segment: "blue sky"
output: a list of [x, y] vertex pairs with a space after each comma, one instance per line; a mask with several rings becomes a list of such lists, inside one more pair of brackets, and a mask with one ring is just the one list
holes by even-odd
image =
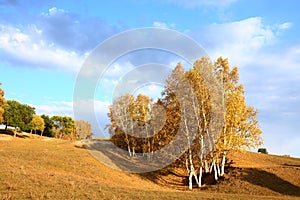
[[[60, 115], [73, 115], [73, 92], [77, 74], [85, 59], [98, 44], [113, 35], [130, 29], [148, 27], [170, 28], [186, 34], [201, 44], [211, 58], [215, 59], [220, 56], [228, 57], [231, 65], [240, 67], [240, 81], [245, 87], [248, 104], [259, 109], [259, 118], [263, 133], [265, 144], [270, 153], [279, 154], [289, 154], [300, 158], [300, 107], [300, 16], [299, 12], [300, 2], [296, 0], [277, 1], [269, 0], [193, 0], [189, 1], [179, 0], [161, 0], [91, 1], [19, 0], [0, 0], [0, 81], [5, 92], [6, 99], [14, 99], [35, 106], [37, 114]], [[149, 60], [149, 56], [135, 55], [126, 61], [126, 56], [119, 62], [115, 62], [107, 74], [108, 78], [103, 80], [107, 91], [98, 91], [95, 100], [99, 123], [103, 127], [107, 122], [106, 116], [107, 106], [111, 100], [109, 91], [113, 90], [115, 82], [125, 73], [139, 62], [138, 58]], [[171, 65], [177, 62], [163, 53], [157, 61], [162, 60]], [[150, 86], [144, 90], [155, 94], [159, 93], [159, 88]]]

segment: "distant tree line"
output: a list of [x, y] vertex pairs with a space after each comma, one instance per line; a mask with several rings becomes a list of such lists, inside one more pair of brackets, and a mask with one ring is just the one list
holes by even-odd
[[92, 136], [92, 132], [91, 125], [87, 122], [83, 120], [77, 121], [73, 120], [72, 117], [66, 116], [54, 116], [50, 117], [47, 115], [42, 115], [40, 116], [36, 115], [34, 107], [24, 104], [14, 100], [5, 100], [4, 96], [4, 92], [0, 87], [0, 124], [5, 124], [5, 131], [7, 131], [8, 127], [14, 127], [14, 135], [15, 137], [18, 131], [22, 131], [30, 133], [38, 134], [42, 136], [53, 137], [61, 139], [65, 139], [74, 140], [84, 139], [88, 138]]
[[[194, 179], [199, 187], [201, 187], [202, 173], [213, 173], [216, 180], [220, 177], [224, 175], [224, 169], [227, 155], [229, 151], [255, 147], [263, 143], [260, 136], [262, 131], [256, 118], [258, 111], [246, 104], [243, 85], [238, 83], [239, 77], [237, 66], [231, 70], [227, 59], [219, 58], [216, 62], [212, 63], [208, 58], [202, 58], [194, 63], [193, 68], [186, 72], [182, 65], [178, 64], [166, 81], [164, 90], [161, 98], [154, 102], [147, 96], [139, 94], [136, 98], [132, 95], [128, 94], [117, 98], [110, 107], [109, 115], [110, 119], [110, 123], [108, 129], [111, 136], [111, 141], [128, 152], [129, 156], [136, 156], [137, 151], [142, 155], [147, 155], [150, 160], [153, 155], [153, 152], [162, 148], [172, 142], [180, 127], [182, 128], [184, 134], [180, 139], [183, 143], [188, 144], [184, 152], [177, 161], [185, 166], [187, 172], [189, 177], [189, 189], [192, 189]], [[218, 80], [223, 90], [224, 103], [223, 124], [220, 130], [219, 136], [215, 142], [210, 127], [215, 114], [212, 110], [214, 106], [219, 106], [214, 99], [212, 92], [217, 92], [206, 85], [210, 78], [214, 78]], [[193, 119], [196, 125], [192, 127], [186, 124]], [[192, 86], [191, 90], [188, 89], [188, 85]], [[205, 81], [203, 77], [207, 77]], [[208, 154], [204, 153], [206, 150]]]

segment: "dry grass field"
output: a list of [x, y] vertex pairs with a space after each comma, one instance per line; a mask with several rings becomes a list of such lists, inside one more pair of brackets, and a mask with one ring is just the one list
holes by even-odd
[[205, 184], [203, 188], [188, 191], [185, 182], [184, 170], [167, 168], [156, 172], [141, 174], [131, 174], [112, 169], [99, 162], [84, 148], [74, 143], [43, 137], [23, 135], [14, 139], [9, 135], [0, 134], [0, 199], [152, 199], [235, 199], [300, 199], [300, 159], [281, 156], [259, 154], [250, 152], [240, 153], [234, 152], [229, 155], [230, 166], [226, 169], [227, 173], [224, 178], [217, 183], [211, 184], [210, 177], [205, 177]]

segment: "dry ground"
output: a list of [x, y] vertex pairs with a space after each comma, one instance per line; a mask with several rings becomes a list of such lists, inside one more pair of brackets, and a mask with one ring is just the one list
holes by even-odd
[[[143, 174], [131, 174], [112, 169], [102, 164], [92, 157], [87, 150], [76, 144], [70, 142], [27, 135], [20, 136], [14, 139], [9, 135], [0, 134], [0, 199], [152, 199], [265, 199], [300, 199], [300, 159], [279, 156], [265, 155], [247, 152], [243, 153], [233, 153], [228, 157], [232, 164], [227, 169], [227, 175], [216, 184], [210, 185], [206, 184], [202, 189], [196, 189], [192, 191], [186, 191], [184, 172], [180, 169], [164, 169], [159, 172], [155, 172]], [[210, 177], [205, 177], [207, 183]]]

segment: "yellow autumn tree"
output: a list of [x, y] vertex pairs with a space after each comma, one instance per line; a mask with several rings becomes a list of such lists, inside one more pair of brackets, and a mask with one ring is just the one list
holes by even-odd
[[[6, 106], [6, 101], [4, 97], [4, 91], [1, 87], [0, 89], [0, 124], [2, 123], [4, 118], [3, 119], [4, 109], [5, 104]], [[0, 81], [0, 86], [2, 85]]]
[[[126, 144], [128, 152], [130, 157], [133, 156], [132, 153], [132, 145], [130, 141], [130, 134], [133, 130], [133, 127], [132, 122], [133, 124], [132, 116], [134, 101], [134, 96], [130, 94], [126, 94], [126, 95], [118, 97], [118, 98], [114, 100], [113, 104], [110, 106], [108, 115], [110, 119], [111, 123], [107, 126], [112, 137], [112, 141], [118, 146], [122, 146], [124, 141]], [[123, 140], [123, 141], [119, 141], [121, 140], [119, 139]]]
[[[151, 135], [150, 118], [150, 104], [151, 100], [148, 96], [140, 94], [136, 97], [136, 98], [133, 110], [134, 110], [133, 115], [132, 117], [135, 122], [136, 131], [139, 135], [140, 140], [143, 143], [138, 145], [142, 148], [143, 156], [146, 152], [149, 159], [151, 158], [150, 152], [152, 151], [151, 146], [151, 139], [152, 133]], [[136, 137], [135, 140], [136, 142]]]
[[260, 136], [262, 132], [259, 126], [258, 120], [256, 119], [258, 111], [252, 107], [246, 105], [245, 92], [243, 85], [238, 83], [239, 79], [238, 69], [239, 68], [235, 67], [231, 70], [227, 59], [223, 59], [221, 56], [215, 63], [215, 71], [218, 78], [222, 81], [224, 89], [225, 111], [224, 115], [225, 119], [223, 129], [215, 150], [216, 157], [221, 157], [221, 167], [220, 176], [224, 175], [224, 169], [226, 158], [227, 153], [231, 150], [241, 150], [247, 148], [256, 147], [262, 144], [262, 140]]
[[32, 130], [34, 130], [36, 132], [38, 129], [41, 133], [41, 137], [42, 136], [45, 126], [44, 119], [40, 116], [37, 115], [33, 117], [30, 123]]
[[[177, 65], [165, 82], [165, 88], [162, 93], [162, 97], [158, 101], [154, 103], [146, 95], [139, 95], [135, 98], [131, 95], [127, 95], [120, 97], [114, 101], [109, 114], [111, 121], [109, 127], [113, 142], [118, 144], [124, 148], [124, 144], [127, 144], [129, 154], [134, 155], [136, 150], [143, 153], [148, 153], [149, 157], [156, 150], [163, 150], [166, 145], [171, 144], [166, 155], [170, 157], [176, 156], [172, 152], [180, 151], [182, 153], [180, 157], [176, 154], [178, 163], [185, 166], [189, 179], [189, 189], [193, 189], [193, 179], [200, 188], [202, 184], [202, 173], [213, 173], [216, 180], [224, 174], [225, 163], [228, 152], [232, 150], [239, 150], [258, 146], [262, 143], [261, 132], [257, 118], [258, 111], [254, 108], [246, 105], [245, 93], [243, 85], [239, 83], [238, 67], [231, 69], [227, 59], [220, 58], [214, 63], [208, 58], [203, 57], [195, 62], [192, 69], [185, 71], [184, 67], [180, 64]], [[131, 132], [135, 137], [129, 136]], [[181, 137], [177, 137], [179, 133]]]

